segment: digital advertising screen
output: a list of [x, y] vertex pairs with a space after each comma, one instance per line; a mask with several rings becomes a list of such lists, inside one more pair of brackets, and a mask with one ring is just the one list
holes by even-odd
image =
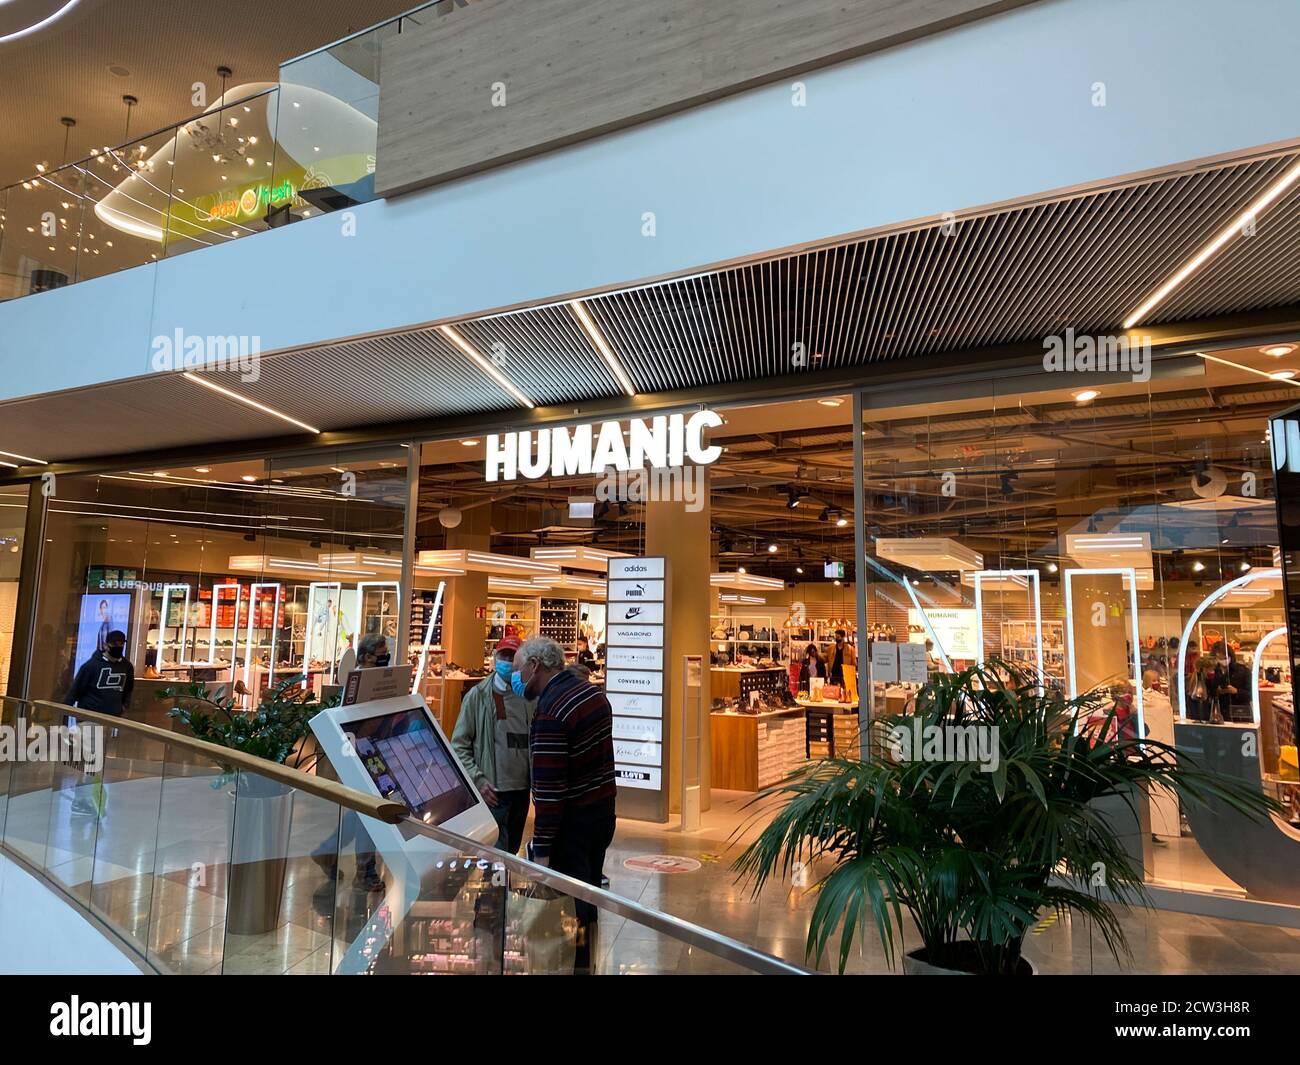
[[132, 597], [130, 593], [87, 593], [82, 595], [75, 656], [74, 673], [98, 650], [103, 650], [108, 633], [115, 629], [127, 634], [129, 644], [129, 618]]
[[345, 727], [357, 756], [383, 797], [404, 803], [414, 816], [439, 826], [477, 804], [477, 798], [466, 782], [452, 754], [419, 708], [412, 709], [348, 723]]

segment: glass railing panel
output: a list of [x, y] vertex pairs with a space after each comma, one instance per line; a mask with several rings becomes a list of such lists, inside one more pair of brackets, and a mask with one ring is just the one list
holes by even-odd
[[44, 757], [35, 757], [29, 739], [33, 734], [28, 726], [41, 723], [33, 717], [34, 709], [27, 705], [15, 719], [15, 748], [10, 766], [9, 794], [4, 825], [4, 845], [40, 871], [44, 871], [51, 810], [54, 796], [52, 789], [52, 763]]
[[73, 825], [92, 822], [97, 826], [89, 897], [91, 909], [143, 955], [147, 955], [151, 914], [154, 902], [158, 836], [167, 748], [162, 741], [124, 729], [105, 726], [100, 734], [100, 747], [91, 746], [88, 752], [92, 772], [85, 798], [89, 808], [73, 815]]
[[[3, 839], [3, 831], [7, 812], [13, 763], [11, 757], [0, 757], [0, 839]], [[16, 725], [20, 703], [16, 700], [0, 698], [0, 727], [6, 735], [16, 735]]]
[[219, 973], [223, 959], [230, 861], [235, 813], [235, 778], [228, 768], [171, 746], [163, 767], [151, 901], [147, 959], [163, 972], [185, 974]]
[[[388, 863], [354, 814], [345, 815], [345, 848], [340, 857], [341, 872], [332, 970], [335, 974], [500, 975], [502, 967], [504, 921], [503, 876], [481, 849], [468, 845], [462, 849], [420, 837], [395, 866]], [[346, 821], [356, 820], [356, 829], [349, 834]]]
[[339, 807], [332, 802], [254, 773], [241, 772], [237, 779], [222, 973], [228, 975], [329, 974], [337, 881]]
[[270, 91], [205, 112], [177, 128], [173, 153], [171, 207], [167, 222], [166, 256], [174, 256], [205, 247], [218, 246], [283, 223], [291, 192], [274, 181], [277, 102], [277, 90]]
[[75, 280], [78, 257], [77, 232], [80, 226], [80, 172], [74, 167], [68, 167], [9, 186], [5, 211], [5, 239], [0, 249], [0, 299], [14, 298], [65, 286]]
[[384, 43], [397, 35], [399, 25], [393, 21], [281, 66], [280, 110], [275, 181], [291, 186], [295, 193], [293, 213], [296, 219], [344, 209], [375, 199], [374, 186], [381, 56]]
[[96, 846], [107, 809], [102, 767], [105, 754], [105, 741], [110, 731], [88, 721], [42, 706], [29, 708], [29, 721], [36, 731], [28, 728], [33, 740], [43, 737], [45, 756], [48, 760], [50, 797], [44, 863], [44, 874], [84, 906], [89, 906]]
[[169, 224], [175, 156], [175, 130], [167, 130], [122, 147], [104, 150], [79, 165], [83, 194], [78, 281], [157, 261], [163, 254]]

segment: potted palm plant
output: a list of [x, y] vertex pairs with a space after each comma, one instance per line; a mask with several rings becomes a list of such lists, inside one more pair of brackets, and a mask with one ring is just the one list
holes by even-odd
[[[214, 787], [227, 787], [235, 797], [227, 905], [227, 929], [233, 934], [254, 935], [267, 933], [278, 927], [294, 807], [293, 788], [253, 772], [224, 764]], [[326, 706], [311, 691], [302, 689], [296, 676], [268, 690], [252, 711], [238, 710], [232, 695], [211, 692], [203, 681], [161, 688], [156, 697], [175, 701], [168, 714], [185, 725], [196, 738], [305, 772], [312, 770], [319, 753], [306, 739], [310, 733], [309, 720]]]
[[1104, 808], [1127, 807], [1135, 823], [1142, 789], [1169, 789], [1188, 804], [1216, 797], [1244, 817], [1259, 818], [1279, 809], [1276, 802], [1248, 784], [1203, 770], [1170, 745], [1139, 737], [1100, 690], [1070, 700], [1006, 663], [992, 660], [987, 665], [933, 677], [918, 693], [914, 713], [874, 722], [866, 758], [816, 763], [758, 796], [782, 802], [779, 812], [735, 863], [756, 894], [770, 878], [792, 874], [796, 863], [831, 866], [817, 883], [806, 948], [809, 958], [821, 958], [839, 931], [838, 970], [843, 973], [855, 939], [874, 923], [892, 967], [908, 914], [922, 945], [905, 956], [904, 971], [1026, 975], [1033, 970], [1021, 953], [1025, 936], [1046, 912], [1079, 914], [1094, 921], [1113, 957], [1130, 954], [1117, 910], [1147, 903], [1141, 859], [1127, 845], [1122, 824]]

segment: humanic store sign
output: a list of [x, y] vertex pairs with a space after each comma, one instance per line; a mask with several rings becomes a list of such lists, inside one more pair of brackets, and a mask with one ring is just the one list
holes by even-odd
[[622, 421], [487, 435], [486, 446], [486, 480], [490, 482], [602, 473], [608, 469], [623, 472], [647, 467], [654, 469], [681, 467], [690, 462], [700, 466], [714, 463], [722, 455], [721, 447], [704, 445], [704, 431], [724, 424], [720, 415], [708, 409], [689, 415], [678, 414], [631, 420], [625, 437]]

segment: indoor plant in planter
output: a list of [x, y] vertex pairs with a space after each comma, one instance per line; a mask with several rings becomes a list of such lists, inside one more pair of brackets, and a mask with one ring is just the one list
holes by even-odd
[[[867, 759], [818, 762], [761, 794], [785, 800], [776, 816], [735, 865], [757, 892], [769, 878], [791, 874], [795, 862], [829, 861], [832, 867], [817, 883], [807, 942], [808, 957], [820, 958], [839, 929], [839, 970], [845, 969], [854, 941], [873, 921], [892, 966], [907, 910], [923, 944], [905, 957], [905, 970], [1016, 975], [1033, 971], [1020, 954], [1025, 936], [1046, 912], [1079, 914], [1093, 920], [1116, 959], [1129, 952], [1116, 910], [1147, 903], [1140, 858], [1131, 855], [1115, 820], [1100, 809], [1117, 803], [1133, 811], [1138, 789], [1169, 788], [1188, 803], [1216, 797], [1244, 816], [1262, 817], [1279, 807], [1257, 788], [1203, 770], [1168, 745], [1127, 735], [1134, 730], [1111, 727], [1117, 717], [1101, 690], [1071, 699], [995, 659], [984, 666], [933, 677], [918, 693], [915, 712], [874, 722]], [[1103, 902], [1093, 885], [1103, 882], [1113, 902]]]
[[[227, 927], [230, 933], [248, 935], [265, 934], [277, 927], [286, 874], [288, 850], [294, 805], [294, 789], [258, 774], [223, 765], [224, 773], [213, 786], [227, 787], [235, 797], [227, 907]], [[212, 693], [202, 681], [160, 689], [156, 697], [176, 701], [168, 715], [181, 721], [196, 738], [306, 772], [313, 766], [319, 754], [304, 741], [310, 733], [309, 720], [325, 706], [294, 677], [267, 691], [252, 711], [238, 710], [232, 696]]]

